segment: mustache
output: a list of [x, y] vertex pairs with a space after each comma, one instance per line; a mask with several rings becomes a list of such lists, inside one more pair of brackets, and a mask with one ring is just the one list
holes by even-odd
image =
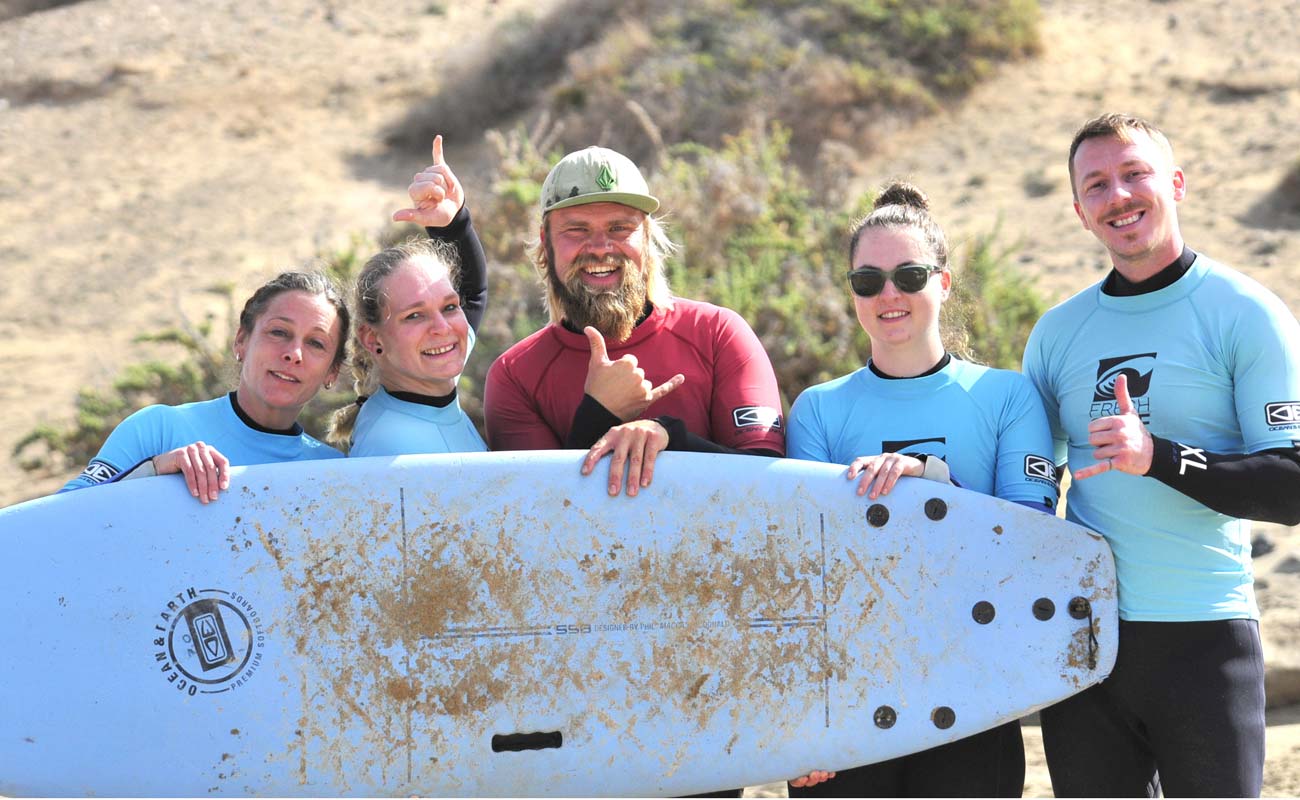
[[1130, 215], [1145, 210], [1137, 205], [1129, 204], [1118, 210], [1107, 214], [1104, 221], [1110, 221]]
[[591, 266], [604, 266], [620, 268], [627, 268], [633, 266], [633, 261], [625, 256], [613, 253], [608, 253], [603, 255], [587, 254], [576, 256], [571, 262], [573, 267], [580, 268]]

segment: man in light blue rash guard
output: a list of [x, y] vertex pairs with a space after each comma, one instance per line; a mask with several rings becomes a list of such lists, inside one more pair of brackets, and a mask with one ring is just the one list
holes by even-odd
[[1072, 471], [1066, 516], [1103, 534], [1114, 550], [1119, 586], [1120, 625], [1118, 661], [1108, 680], [1041, 713], [1046, 754], [1055, 796], [1224, 796], [1258, 796], [1262, 787], [1264, 732], [1263, 663], [1251, 563], [1249, 518], [1295, 525], [1300, 519], [1300, 327], [1284, 303], [1257, 282], [1185, 246], [1175, 210], [1188, 188], [1166, 137], [1150, 123], [1134, 117], [1109, 113], [1085, 123], [1071, 143], [1069, 165], [1077, 216], [1109, 252], [1113, 269], [1104, 280], [1049, 311], [1037, 324], [1027, 345], [1023, 367], [1041, 394], [1053, 428], [1056, 464]]
[[358, 276], [355, 297], [358, 320], [352, 368], [359, 400], [336, 413], [329, 437], [333, 443], [349, 447], [351, 457], [475, 451], [486, 451], [486, 445], [459, 403], [456, 385], [472, 347], [487, 301], [486, 259], [469, 217], [462, 186], [443, 158], [441, 135], [433, 141], [433, 164], [416, 175], [408, 190], [414, 207], [395, 212], [394, 219], [424, 224], [431, 240], [413, 240], [384, 250], [369, 259]]
[[332, 385], [346, 355], [349, 313], [338, 291], [326, 276], [313, 273], [285, 272], [263, 285], [251, 296], [241, 312], [233, 349], [240, 368], [238, 388], [225, 397], [173, 407], [157, 405], [141, 409], [121, 422], [86, 469], [63, 488], [63, 492], [129, 478], [181, 473], [191, 494], [205, 504], [218, 498], [220, 491], [229, 487], [229, 466], [343, 457], [341, 453], [304, 433], [296, 418], [321, 388]]
[[[947, 481], [949, 473], [971, 489], [1052, 513], [1057, 501], [1056, 473], [1050, 458], [1052, 441], [1047, 417], [1032, 385], [1021, 374], [976, 365], [952, 356], [945, 347], [938, 314], [953, 281], [944, 234], [928, 213], [925, 195], [910, 185], [896, 182], [882, 190], [872, 213], [856, 225], [850, 240], [849, 281], [858, 320], [871, 339], [871, 358], [865, 368], [802, 392], [791, 409], [787, 434], [788, 457], [848, 465], [847, 478], [859, 480], [858, 494], [874, 498], [888, 492], [903, 474]], [[1021, 797], [1026, 765], [1018, 720], [969, 737], [918, 753], [835, 773], [817, 771], [789, 782], [790, 797]]]

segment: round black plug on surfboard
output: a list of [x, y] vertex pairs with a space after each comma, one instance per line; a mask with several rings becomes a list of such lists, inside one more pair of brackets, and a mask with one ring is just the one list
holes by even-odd
[[897, 717], [896, 711], [891, 707], [887, 705], [882, 705], [876, 709], [873, 715], [873, 721], [878, 728], [885, 729], [889, 729], [896, 723]]
[[947, 506], [945, 502], [938, 498], [933, 498], [926, 501], [924, 505], [924, 514], [932, 521], [939, 521], [945, 518], [947, 511]]

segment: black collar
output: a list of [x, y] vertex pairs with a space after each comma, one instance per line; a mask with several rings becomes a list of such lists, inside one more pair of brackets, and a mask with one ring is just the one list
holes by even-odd
[[433, 396], [413, 392], [386, 390], [390, 396], [403, 401], [440, 408], [449, 406], [455, 399], [457, 395], [455, 386], [449, 394], [441, 396]]
[[919, 378], [932, 375], [942, 370], [951, 362], [952, 358], [951, 354], [945, 352], [942, 358], [937, 362], [935, 366], [925, 372], [915, 376], [895, 376], [885, 373], [876, 367], [873, 361], [868, 361], [868, 366], [872, 373], [880, 378], [888, 380], [904, 380], [914, 378]]
[[1170, 264], [1149, 278], [1139, 282], [1130, 281], [1113, 268], [1102, 285], [1102, 292], [1111, 296], [1135, 296], [1154, 292], [1172, 285], [1189, 270], [1196, 258], [1196, 253], [1185, 245], [1179, 257]]
[[293, 436], [300, 436], [303, 432], [302, 426], [296, 422], [289, 428], [281, 430], [267, 428], [254, 421], [242, 408], [238, 401], [236, 392], [232, 391], [228, 396], [233, 409], [240, 420], [247, 426], [259, 432], [276, 435]]

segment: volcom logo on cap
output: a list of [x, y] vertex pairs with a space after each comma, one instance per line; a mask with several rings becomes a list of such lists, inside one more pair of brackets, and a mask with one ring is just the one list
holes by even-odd
[[1266, 421], [1272, 431], [1295, 428], [1300, 428], [1300, 402], [1295, 401], [1268, 403], [1265, 408]]
[[733, 410], [733, 420], [736, 428], [759, 427], [766, 427], [776, 429], [781, 429], [782, 425], [781, 417], [779, 411], [767, 407], [755, 406], [740, 407]]
[[119, 470], [103, 461], [96, 460], [92, 460], [83, 471], [79, 477], [84, 479], [94, 484], [102, 483], [110, 480], [118, 474]]
[[604, 191], [610, 191], [616, 186], [616, 179], [614, 174], [608, 164], [602, 164], [599, 172], [596, 177], [596, 184]]
[[1141, 420], [1145, 423], [1150, 422], [1150, 400], [1147, 396], [1150, 388], [1158, 353], [1153, 352], [1099, 359], [1093, 401], [1090, 414], [1092, 419], [1120, 414], [1116, 394], [1116, 382], [1120, 375], [1126, 376], [1129, 394]]
[[896, 453], [917, 457], [921, 455], [934, 456], [946, 461], [946, 437], [934, 437], [906, 440], [882, 440], [881, 447], [881, 452]]
[[1055, 486], [1057, 482], [1056, 470], [1053, 462], [1049, 459], [1030, 454], [1025, 456], [1024, 469], [1025, 474], [1029, 479], [1045, 482]]

